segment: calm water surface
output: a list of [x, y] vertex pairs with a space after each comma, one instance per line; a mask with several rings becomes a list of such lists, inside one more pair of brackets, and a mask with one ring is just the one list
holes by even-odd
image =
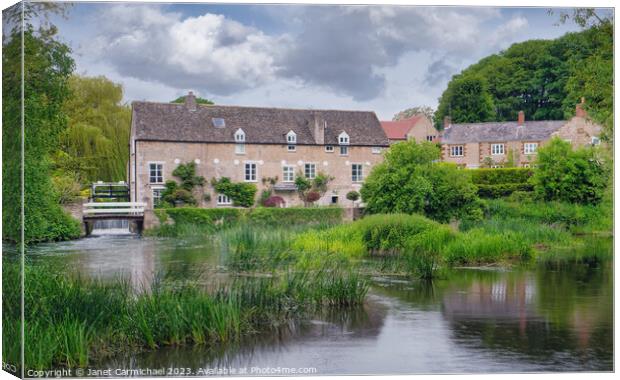
[[[431, 285], [403, 278], [373, 277], [371, 290], [364, 305], [357, 310], [320, 315], [310, 321], [283, 327], [277, 333], [250, 338], [242, 346], [216, 351], [200, 348], [165, 349], [134, 355], [127, 354], [99, 364], [100, 368], [192, 368], [247, 369], [249, 375], [266, 368], [316, 368], [316, 374], [382, 374], [492, 372], [613, 371], [613, 281], [611, 260], [598, 259], [568, 264], [539, 264], [527, 269], [502, 270], [496, 269], [459, 269], [450, 274], [448, 279], [436, 281]], [[28, 253], [33, 260], [59, 261], [81, 275], [106, 278], [127, 276], [136, 289], [147, 289], [158, 273], [165, 272], [180, 276], [211, 281], [227, 277], [222, 262], [222, 250], [210, 241], [178, 240], [103, 235], [71, 242], [37, 246]], [[612, 248], [611, 240], [597, 239], [590, 249], [609, 252]]]

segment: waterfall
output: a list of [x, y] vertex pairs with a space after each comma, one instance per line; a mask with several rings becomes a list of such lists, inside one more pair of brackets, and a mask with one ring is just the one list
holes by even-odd
[[94, 222], [93, 230], [91, 235], [121, 235], [130, 234], [129, 225], [129, 220], [99, 220]]

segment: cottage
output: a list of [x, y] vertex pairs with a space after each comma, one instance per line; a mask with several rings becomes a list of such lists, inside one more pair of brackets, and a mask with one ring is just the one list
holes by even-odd
[[[321, 171], [334, 177], [327, 192], [317, 203], [324, 205], [344, 203], [347, 192], [360, 189], [362, 182], [373, 166], [382, 160], [382, 153], [390, 144], [374, 112], [358, 111], [288, 109], [209, 105], [198, 105], [191, 91], [183, 104], [159, 103], [138, 101], [132, 103], [131, 148], [129, 175], [132, 201], [146, 202], [149, 210], [161, 195], [166, 181], [172, 179], [172, 172], [180, 163], [193, 162], [197, 163], [197, 174], [209, 179], [227, 177], [233, 181], [255, 183], [259, 191], [268, 187], [285, 200], [287, 206], [301, 204], [294, 181], [298, 174], [312, 179]], [[232, 201], [222, 194], [215, 194], [207, 184], [204, 191], [211, 194], [211, 200], [199, 199], [201, 207], [229, 207]], [[274, 180], [274, 185], [262, 180], [268, 178]]]
[[381, 121], [381, 125], [385, 132], [391, 144], [402, 141], [413, 140], [420, 142], [424, 141], [437, 142], [439, 138], [439, 133], [435, 128], [431, 120], [425, 114], [417, 114], [405, 119], [394, 121]]
[[569, 120], [535, 121], [526, 121], [524, 113], [519, 111], [518, 121], [506, 122], [464, 123], [452, 124], [448, 116], [444, 121], [444, 130], [441, 138], [442, 150], [442, 160], [470, 168], [487, 167], [502, 167], [511, 160], [515, 166], [529, 167], [536, 156], [537, 149], [556, 136], [569, 142], [575, 147], [589, 144], [598, 145], [601, 126], [592, 122], [588, 117], [583, 107], [583, 98], [581, 103], [576, 106], [576, 115]]

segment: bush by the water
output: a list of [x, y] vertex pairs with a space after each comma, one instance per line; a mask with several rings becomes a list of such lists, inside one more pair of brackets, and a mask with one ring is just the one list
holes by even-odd
[[259, 224], [276, 225], [289, 225], [312, 224], [336, 224], [341, 222], [343, 217], [343, 209], [339, 207], [291, 207], [287, 208], [256, 208], [250, 211], [248, 215], [248, 220]]
[[483, 168], [481, 169], [474, 169], [470, 170], [473, 182], [478, 188], [478, 196], [485, 198], [497, 198], [509, 196], [516, 191], [524, 192], [533, 190], [533, 186], [530, 181], [533, 174], [533, 170], [529, 168], [499, 168], [493, 169]]
[[537, 167], [532, 180], [536, 194], [543, 200], [585, 204], [598, 204], [603, 198], [605, 190], [608, 185], [611, 171], [607, 162], [602, 156], [598, 148], [592, 147], [584, 147], [573, 150], [571, 144], [558, 138], [553, 138], [550, 143], [538, 150]]
[[361, 196], [366, 205], [366, 212], [371, 214], [386, 213], [393, 213], [422, 214], [437, 221], [444, 222], [463, 218], [480, 219], [482, 215], [476, 187], [472, 182], [471, 177], [468, 171], [458, 169], [456, 165], [438, 162], [440, 158], [440, 151], [438, 145], [426, 142], [419, 144], [414, 141], [393, 144], [386, 153], [384, 162], [375, 166], [361, 188]]

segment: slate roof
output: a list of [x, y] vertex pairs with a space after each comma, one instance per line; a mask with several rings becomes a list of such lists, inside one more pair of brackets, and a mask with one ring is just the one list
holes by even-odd
[[[246, 143], [286, 144], [286, 135], [291, 129], [297, 134], [297, 145], [316, 145], [313, 133], [316, 119], [321, 125], [326, 122], [324, 145], [338, 145], [338, 135], [344, 131], [350, 136], [350, 145], [388, 146], [388, 140], [374, 112], [368, 111], [315, 110], [212, 105], [198, 105], [193, 109], [185, 104], [163, 103], [136, 101], [132, 103], [132, 135], [139, 140], [192, 142], [234, 143], [234, 133], [241, 127], [246, 134]], [[225, 128], [217, 128], [213, 126], [212, 118], [221, 118], [225, 120]]]
[[444, 130], [441, 143], [450, 144], [477, 142], [527, 141], [538, 141], [547, 139], [567, 122], [563, 120], [553, 120], [551, 121], [526, 121], [523, 125], [519, 125], [517, 121], [501, 122], [469, 123], [457, 124], [451, 124], [450, 127]]

